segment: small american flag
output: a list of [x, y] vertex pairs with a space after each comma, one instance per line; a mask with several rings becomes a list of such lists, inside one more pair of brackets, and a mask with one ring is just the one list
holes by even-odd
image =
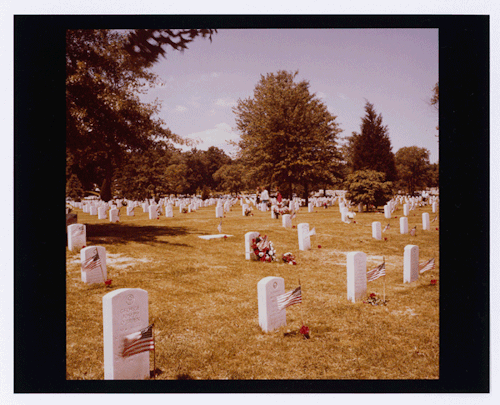
[[436, 215], [434, 219], [433, 218], [431, 222], [435, 222], [437, 220], [438, 216]]
[[415, 236], [416, 234], [416, 225], [415, 227], [411, 229], [410, 234], [411, 236]]
[[161, 205], [157, 205], [157, 210], [156, 208], [157, 212], [157, 215], [160, 216], [161, 216], [162, 213], [162, 209]]
[[222, 231], [222, 219], [217, 227], [219, 233], [223, 232]]
[[384, 233], [384, 232], [390, 228], [390, 224], [391, 223], [387, 224], [385, 228], [384, 228], [382, 232]]
[[123, 357], [131, 356], [142, 352], [154, 350], [155, 346], [153, 335], [153, 323], [145, 328], [137, 332], [125, 336], [124, 341]]
[[290, 291], [279, 296], [277, 298], [278, 309], [281, 310], [286, 308], [292, 305], [303, 302], [302, 301], [301, 290], [301, 285], [294, 290]]
[[314, 227], [312, 230], [308, 232], [307, 236], [309, 237], [317, 234], [316, 233], [315, 228]]
[[419, 268], [421, 274], [422, 273], [428, 270], [434, 269], [435, 267], [435, 259], [433, 258], [431, 259], [425, 263], [421, 264], [419, 264]]
[[98, 251], [96, 247], [95, 253], [94, 255], [87, 259], [82, 263], [82, 268], [85, 270], [91, 270], [101, 266], [101, 260], [98, 254]]
[[371, 270], [367, 272], [367, 282], [370, 282], [375, 280], [379, 278], [386, 275], [385, 268], [385, 260], [382, 264]]
[[294, 210], [291, 215], [290, 219], [292, 220], [296, 217], [296, 213], [297, 214], [295, 210]]

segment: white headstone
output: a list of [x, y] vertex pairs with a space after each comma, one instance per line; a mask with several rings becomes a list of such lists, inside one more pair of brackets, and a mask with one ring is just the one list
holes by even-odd
[[292, 228], [292, 224], [291, 215], [289, 214], [285, 214], [283, 215], [282, 216], [282, 223], [283, 227], [288, 228]]
[[309, 202], [308, 205], [308, 211], [309, 213], [314, 211], [313, 203]]
[[438, 203], [434, 202], [432, 204], [432, 213], [436, 213], [437, 209], [437, 204]]
[[391, 208], [389, 204], [385, 204], [387, 205], [384, 205], [384, 215], [386, 219], [390, 219], [391, 217]]
[[309, 224], [307, 223], [301, 223], [297, 225], [298, 232], [299, 248], [299, 249], [304, 251], [306, 250], [310, 250], [311, 248], [310, 236], [308, 235], [309, 231]]
[[419, 271], [419, 250], [418, 246], [414, 245], [406, 245], [404, 251], [404, 283], [410, 283], [418, 279]]
[[276, 219], [275, 209], [277, 209], [277, 205], [272, 205], [271, 208], [271, 217], [272, 219]]
[[349, 252], [347, 255], [347, 299], [353, 302], [357, 300], [361, 299], [365, 296], [367, 289], [366, 262], [366, 254], [362, 252]]
[[149, 351], [140, 353], [127, 357], [122, 356], [124, 345], [124, 338], [128, 335], [146, 328], [149, 324], [148, 307], [148, 293], [144, 290], [136, 288], [122, 288], [106, 294], [103, 298], [103, 326], [104, 348], [104, 379], [109, 380], [137, 380], [149, 378], [150, 372]]
[[154, 204], [154, 205], [149, 206], [148, 211], [149, 209], [149, 219], [152, 220], [156, 219], [158, 218], [157, 205]]
[[270, 332], [282, 326], [286, 325], [286, 309], [280, 310], [278, 309], [277, 300], [277, 296], [285, 293], [284, 284], [284, 279], [280, 277], [275, 277], [269, 276], [262, 279], [258, 282], [258, 302], [259, 324], [264, 332]]
[[132, 205], [128, 205], [127, 208], [127, 215], [130, 216], [135, 216], [134, 207]]
[[430, 230], [430, 224], [429, 213], [426, 212], [422, 214], [422, 224], [423, 230]]
[[403, 213], [405, 217], [409, 216], [409, 204], [407, 203], [405, 204], [403, 204]]
[[224, 216], [223, 207], [221, 206], [216, 206], [216, 218], [222, 218]]
[[382, 240], [381, 224], [380, 222], [372, 222], [372, 237], [378, 240]]
[[245, 216], [245, 212], [247, 208], [248, 210], [249, 205], [247, 204], [243, 204], [242, 207], [242, 215]]
[[68, 230], [67, 234], [68, 240], [68, 248], [70, 251], [76, 249], [81, 249], [86, 246], [86, 229], [85, 225], [81, 224], [73, 224], [68, 226]]
[[107, 217], [106, 208], [104, 207], [99, 207], [98, 210], [98, 219], [106, 219]]
[[[89, 247], [83, 248], [80, 252], [82, 268], [81, 269], [81, 277], [82, 281], [88, 284], [100, 283], [104, 283], [107, 278], [106, 255], [106, 249], [101, 246], [93, 246]], [[97, 254], [100, 261], [99, 262], [91, 263], [84, 267], [84, 265], [88, 259], [92, 258]]]
[[114, 208], [112, 208], [111, 210], [110, 208], [109, 214], [110, 222], [119, 222], [118, 209]]
[[171, 203], [168, 203], [165, 208], [165, 216], [168, 217], [173, 217], [173, 207]]
[[364, 204], [360, 203], [358, 205], [358, 213], [362, 213], [363, 211], [363, 205]]
[[149, 207], [148, 203], [144, 203], [142, 204], [143, 212], [146, 213], [147, 213], [149, 208]]
[[259, 236], [259, 232], [247, 232], [245, 235], [245, 259], [250, 261], [251, 257], [250, 256], [253, 251], [251, 247], [252, 243], [252, 240], [258, 237]]
[[90, 215], [98, 215], [98, 210], [96, 206], [92, 205], [90, 208]]
[[401, 217], [400, 220], [400, 233], [403, 234], [407, 234], [408, 232], [408, 218], [404, 217]]

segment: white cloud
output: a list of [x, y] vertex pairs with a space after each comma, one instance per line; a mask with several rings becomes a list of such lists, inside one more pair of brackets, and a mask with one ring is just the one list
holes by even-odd
[[177, 112], [182, 112], [180, 113], [187, 111], [187, 108], [186, 107], [181, 105], [177, 105], [174, 110]]
[[224, 150], [227, 154], [231, 154], [235, 152], [235, 147], [228, 145], [226, 141], [238, 141], [240, 137], [238, 134], [234, 132], [229, 124], [224, 122], [222, 123], [216, 124], [214, 128], [209, 129], [199, 132], [187, 135], [187, 138], [193, 139], [200, 142], [196, 147], [202, 150], [207, 150], [210, 146], [214, 146]]
[[222, 107], [232, 107], [237, 105], [236, 101], [234, 99], [228, 98], [220, 98], [215, 101], [215, 105]]

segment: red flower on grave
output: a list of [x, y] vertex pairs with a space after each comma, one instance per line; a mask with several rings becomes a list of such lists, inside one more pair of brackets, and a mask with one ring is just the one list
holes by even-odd
[[253, 213], [250, 215], [253, 216]]
[[438, 230], [438, 228], [435, 229]]
[[310, 330], [306, 325], [302, 325], [302, 326], [299, 331], [302, 335], [304, 335], [305, 338], [309, 338], [310, 337], [309, 334]]
[[430, 282], [431, 285], [436, 285], [437, 284], [437, 280], [436, 279], [432, 279]]
[[81, 247], [84, 248], [86, 248], [86, 246]]
[[106, 286], [110, 286], [112, 281], [111, 279], [108, 279], [104, 281], [104, 282]]
[[318, 245], [318, 248], [321, 248], [321, 245]]
[[224, 235], [224, 239], [227, 239], [227, 235]]
[[374, 293], [370, 293], [370, 298], [375, 298], [376, 296], [376, 294]]
[[397, 218], [397, 216], [394, 217]]
[[387, 237], [384, 237], [384, 241], [387, 241], [388, 240]]
[[353, 221], [353, 223], [356, 223], [356, 221]]
[[293, 225], [292, 228], [295, 228], [295, 225]]

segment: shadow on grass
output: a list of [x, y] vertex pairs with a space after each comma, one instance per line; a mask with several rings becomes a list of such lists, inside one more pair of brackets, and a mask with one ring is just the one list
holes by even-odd
[[86, 237], [88, 243], [103, 245], [106, 244], [125, 244], [130, 242], [134, 242], [148, 244], [163, 244], [175, 246], [191, 247], [191, 245], [180, 243], [174, 243], [157, 239], [163, 236], [182, 236], [190, 234], [185, 227], [144, 226], [133, 226], [125, 224], [116, 224], [110, 223], [108, 224], [86, 224]]

